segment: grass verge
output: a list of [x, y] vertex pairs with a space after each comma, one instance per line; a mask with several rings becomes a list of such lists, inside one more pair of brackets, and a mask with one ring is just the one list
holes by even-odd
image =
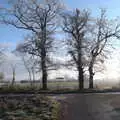
[[52, 110], [52, 118], [51, 116], [52, 120], [59, 120], [60, 107], [60, 103], [54, 100], [52, 100], [53, 109]]
[[44, 95], [34, 95], [32, 96], [23, 96], [25, 97], [21, 96], [5, 96], [0, 98], [0, 119], [3, 120], [58, 120], [58, 111], [59, 105], [56, 101], [51, 99], [48, 97]]

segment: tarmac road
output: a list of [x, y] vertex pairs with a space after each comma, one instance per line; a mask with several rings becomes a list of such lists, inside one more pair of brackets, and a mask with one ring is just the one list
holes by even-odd
[[120, 120], [120, 113], [118, 113], [110, 103], [110, 98], [114, 97], [114, 95], [110, 96], [110, 95], [91, 94], [73, 94], [69, 95], [64, 95], [62, 96], [66, 99], [61, 99], [60, 101], [62, 108], [61, 106], [61, 111], [60, 120]]

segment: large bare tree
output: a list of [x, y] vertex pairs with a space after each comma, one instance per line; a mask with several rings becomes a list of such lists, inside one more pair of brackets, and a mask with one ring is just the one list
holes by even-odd
[[[59, 10], [61, 9], [60, 2], [57, 0], [49, 0], [51, 1], [45, 0], [41, 1], [37, 0], [18, 0], [14, 1], [10, 1], [12, 8], [8, 9], [2, 9], [1, 11], [2, 17], [1, 21], [6, 24], [9, 25], [9, 24], [15, 26], [16, 28], [23, 29], [32, 30], [30, 31], [34, 32], [35, 36], [37, 36], [37, 41], [36, 45], [39, 52], [40, 59], [41, 65], [42, 77], [43, 89], [47, 89], [47, 76], [48, 76], [46, 64], [46, 58], [48, 55], [49, 50], [52, 46], [47, 45], [51, 43], [52, 43], [52, 38], [50, 41], [51, 35], [52, 37], [54, 33], [56, 28], [57, 18], [56, 20]], [[35, 55], [36, 55], [35, 51], [31, 51], [33, 52], [28, 52]]]
[[89, 88], [93, 88], [93, 78], [95, 74], [94, 67], [94, 66], [98, 61], [100, 62], [104, 62], [103, 59], [103, 57], [107, 56], [105, 54], [105, 50], [108, 45], [111, 45], [109, 44], [111, 40], [111, 39], [115, 37], [115, 38], [119, 38], [120, 36], [120, 25], [118, 24], [116, 24], [115, 20], [114, 23], [114, 27], [113, 24], [110, 24], [110, 21], [106, 18], [105, 11], [104, 9], [101, 9], [101, 14], [99, 18], [95, 20], [94, 18], [91, 31], [92, 34], [90, 35], [92, 35], [90, 39], [93, 39], [91, 40], [90, 41], [88, 46], [89, 48], [90, 54], [89, 63], [88, 68], [89, 66], [88, 72], [89, 70]]
[[84, 71], [83, 54], [84, 54], [83, 50], [85, 47], [85, 43], [84, 45], [86, 33], [87, 31], [86, 29], [88, 24], [89, 18], [89, 14], [88, 12], [84, 10], [85, 11], [81, 11], [77, 9], [76, 10], [76, 11], [69, 13], [69, 12], [64, 14], [63, 17], [63, 30], [66, 34], [67, 32], [68, 38], [67, 42], [68, 48], [68, 52], [71, 56], [72, 57], [72, 61], [75, 63], [78, 73], [79, 89], [83, 89], [84, 87]]

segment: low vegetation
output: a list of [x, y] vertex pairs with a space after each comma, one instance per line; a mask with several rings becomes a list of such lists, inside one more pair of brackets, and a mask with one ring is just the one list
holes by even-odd
[[57, 120], [57, 115], [58, 117], [57, 111], [59, 106], [57, 102], [51, 99], [50, 97], [38, 95], [36, 96], [37, 95], [27, 96], [22, 96], [18, 95], [20, 96], [13, 96], [5, 97], [1, 97], [0, 102], [0, 119], [3, 120]]

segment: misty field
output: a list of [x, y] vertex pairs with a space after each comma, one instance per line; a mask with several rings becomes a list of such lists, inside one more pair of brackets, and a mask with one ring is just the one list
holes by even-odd
[[[76, 81], [52, 81], [51, 83], [51, 81], [47, 83], [48, 89], [52, 90], [56, 90], [69, 89], [74, 90], [78, 89], [78, 82]], [[14, 85], [17, 85], [21, 87], [30, 87], [30, 83], [20, 83], [18, 82]], [[42, 88], [42, 83], [41, 82], [39, 83], [33, 83], [33, 86], [36, 88]], [[87, 88], [88, 86], [88, 82], [85, 82], [84, 87]]]
[[[78, 81], [48, 81], [47, 85], [49, 90], [78, 90]], [[111, 84], [110, 82], [108, 83], [104, 83], [100, 82], [96, 83], [98, 82], [94, 83], [94, 89], [102, 89], [100, 90], [105, 89], [109, 89], [114, 88], [112, 89], [119, 88], [120, 88], [120, 84], [119, 86], [116, 82], [116, 84]], [[31, 89], [31, 83], [29, 82], [22, 83], [17, 81], [16, 81], [13, 87], [17, 89]], [[42, 82], [39, 82], [39, 81], [35, 83], [32, 83], [34, 88], [34, 89], [38, 89], [37, 90], [42, 88]], [[11, 86], [11, 83], [0, 83], [1, 88], [4, 87], [2, 88], [6, 87]], [[86, 81], [84, 83], [84, 87], [86, 90], [89, 86], [89, 83], [90, 82]]]
[[[72, 82], [64, 81], [66, 82], [61, 81], [57, 82], [59, 81], [56, 81], [52, 82], [48, 82], [47, 87], [48, 85], [48, 89], [52, 90], [56, 90], [69, 89], [73, 89], [71, 90], [75, 89], [74, 90], [78, 89], [78, 82], [76, 81], [70, 81]], [[23, 88], [31, 88], [31, 84], [29, 83], [24, 83], [16, 82], [14, 86], [15, 87], [17, 87], [20, 88], [18, 87]], [[33, 83], [34, 88], [37, 89], [41, 89], [42, 87], [42, 83]], [[2, 87], [6, 86], [5, 87], [10, 85], [11, 84], [7, 84], [5, 85], [1, 85], [1, 87], [4, 86]]]

